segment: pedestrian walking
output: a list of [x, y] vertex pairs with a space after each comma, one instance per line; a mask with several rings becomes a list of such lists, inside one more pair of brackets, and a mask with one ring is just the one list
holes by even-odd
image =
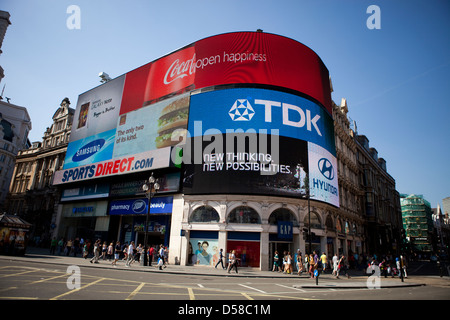
[[407, 266], [407, 262], [404, 256], [402, 254], [400, 257], [401, 269], [402, 267], [404, 277], [407, 278], [407, 271], [406, 273]]
[[280, 272], [279, 263], [279, 258], [278, 251], [275, 251], [274, 258], [274, 260], [272, 272], [278, 271], [279, 272]]
[[350, 276], [347, 270], [347, 268], [345, 260], [345, 256], [343, 254], [339, 260], [338, 265], [338, 269], [336, 278], [340, 278], [339, 277], [340, 272], [342, 272], [347, 275], [347, 278], [350, 278]]
[[103, 260], [106, 260], [106, 256], [108, 248], [107, 242], [105, 241], [104, 241], [102, 246], [101, 249], [101, 256]]
[[163, 245], [161, 243], [160, 248], [158, 254], [158, 258], [159, 258], [158, 262], [159, 270], [162, 270], [164, 265], [164, 268], [166, 268], [165, 261], [165, 249]]
[[297, 252], [297, 256], [296, 261], [297, 263], [298, 275], [302, 275], [301, 274], [303, 271], [303, 262], [302, 255], [299, 249]]
[[131, 241], [131, 242], [127, 249], [127, 258], [125, 266], [130, 267], [130, 265], [133, 261], [134, 255], [134, 241]]
[[237, 264], [237, 260], [238, 260], [235, 254], [235, 250], [232, 250], [231, 254], [229, 255], [229, 259], [230, 263], [228, 267], [228, 271], [227, 271], [229, 274], [233, 267], [234, 269], [235, 267], [235, 272], [238, 273]]
[[66, 246], [64, 253], [67, 255], [65, 256], [69, 256], [69, 255], [72, 249], [73, 243], [72, 239], [71, 239], [67, 241]]
[[155, 253], [155, 248], [152, 246], [151, 245], [148, 251], [149, 255], [149, 266], [151, 266], [152, 265], [153, 257]]
[[57, 237], [53, 237], [52, 241], [51, 239], [50, 254], [54, 255], [55, 253], [58, 242], [56, 238]]
[[107, 257], [108, 261], [112, 261], [111, 260], [113, 256], [114, 250], [114, 246], [112, 241], [108, 247], [107, 252]]
[[101, 248], [100, 247], [101, 245], [100, 240], [98, 240], [94, 243], [94, 247], [93, 251], [94, 255], [91, 259], [90, 262], [93, 263], [99, 263], [98, 261], [100, 256], [100, 252]]
[[117, 262], [120, 258], [120, 254], [122, 251], [120, 244], [120, 241], [117, 241], [115, 246], [114, 249], [114, 261], [112, 263], [113, 266], [116, 266], [117, 264]]
[[223, 263], [223, 249], [220, 249], [219, 252], [219, 259], [216, 265], [215, 266], [216, 269], [217, 267], [219, 264], [219, 262], [224, 270], [225, 268], [225, 267]]
[[309, 267], [308, 273], [309, 272], [311, 278], [313, 278], [314, 266], [314, 258], [313, 254], [311, 254], [309, 255], [309, 259], [308, 263]]
[[290, 252], [287, 252], [286, 259], [286, 267], [285, 269], [287, 274], [292, 274], [293, 268], [292, 264], [292, 260], [293, 260]]
[[333, 276], [337, 276], [338, 274], [339, 259], [338, 258], [336, 252], [332, 258], [332, 262], [333, 268], [332, 274]]
[[322, 266], [322, 272], [324, 275], [328, 262], [328, 260], [326, 255], [324, 251], [320, 257], [320, 259]]
[[58, 242], [57, 247], [57, 255], [60, 255], [63, 249], [64, 243], [64, 241], [62, 237]]

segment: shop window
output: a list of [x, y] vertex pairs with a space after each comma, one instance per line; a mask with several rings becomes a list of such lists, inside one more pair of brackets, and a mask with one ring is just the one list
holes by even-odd
[[200, 223], [219, 222], [219, 219], [220, 220], [218, 212], [212, 207], [208, 205], [204, 205], [199, 207], [194, 210], [190, 216], [189, 222], [192, 223]]
[[261, 224], [261, 220], [259, 215], [255, 210], [250, 207], [246, 206], [241, 206], [232, 210], [229, 214], [227, 218], [227, 223], [242, 223]]
[[308, 214], [305, 216], [304, 221], [305, 226], [307, 226], [309, 225], [309, 221], [311, 224], [311, 228], [321, 228], [321, 222], [318, 214], [314, 212], [310, 212], [310, 217], [311, 215], [310, 221], [309, 220]]
[[299, 224], [292, 211], [288, 209], [284, 208], [279, 208], [272, 212], [268, 220], [269, 224], [272, 225], [277, 225], [279, 221], [287, 221], [292, 222], [294, 227], [298, 227], [300, 225]]

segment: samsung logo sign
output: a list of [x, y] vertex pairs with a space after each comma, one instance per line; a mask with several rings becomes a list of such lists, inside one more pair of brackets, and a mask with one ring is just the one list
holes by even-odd
[[105, 139], [97, 139], [85, 145], [78, 150], [72, 158], [72, 161], [77, 162], [84, 160], [88, 158], [98, 152], [102, 148], [105, 143]]

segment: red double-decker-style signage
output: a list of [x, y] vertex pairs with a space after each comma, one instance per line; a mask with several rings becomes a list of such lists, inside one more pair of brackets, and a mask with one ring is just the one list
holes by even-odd
[[331, 114], [331, 97], [328, 70], [314, 51], [299, 42], [282, 36], [260, 32], [238, 32], [218, 35], [203, 39], [130, 72], [126, 76], [122, 101], [121, 114], [128, 112], [153, 103], [167, 96], [181, 93], [195, 89], [227, 84], [257, 84], [277, 86], [297, 91], [306, 95], [318, 102]]

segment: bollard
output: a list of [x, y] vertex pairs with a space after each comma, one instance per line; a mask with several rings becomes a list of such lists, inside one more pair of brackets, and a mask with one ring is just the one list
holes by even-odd
[[315, 270], [314, 272], [314, 276], [316, 280], [316, 285], [318, 285], [318, 281], [319, 275], [318, 270]]

